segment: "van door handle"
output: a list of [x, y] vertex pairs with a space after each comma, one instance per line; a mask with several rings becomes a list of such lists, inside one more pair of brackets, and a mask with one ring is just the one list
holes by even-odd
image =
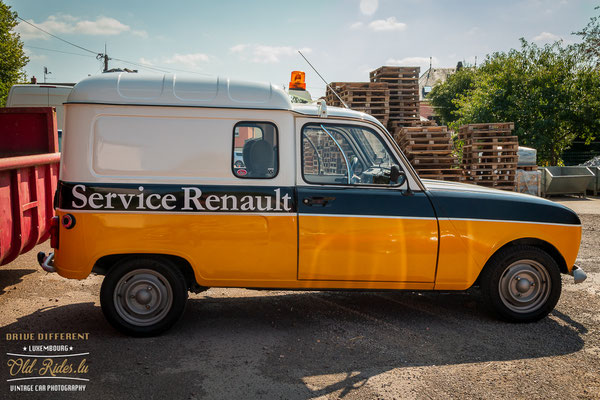
[[335, 200], [335, 197], [311, 196], [313, 197], [308, 197], [303, 199], [303, 203], [306, 205], [311, 206], [320, 206], [324, 207], [326, 206], [331, 202]]

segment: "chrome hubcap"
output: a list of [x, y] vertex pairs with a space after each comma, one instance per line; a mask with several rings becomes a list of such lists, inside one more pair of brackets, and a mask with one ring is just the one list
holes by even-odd
[[121, 278], [117, 284], [114, 296], [114, 301], [117, 313], [127, 322], [136, 326], [148, 326], [156, 323], [163, 319], [171, 308], [173, 297], [172, 289], [165, 277], [156, 271], [147, 269], [139, 269], [128, 273]]
[[499, 291], [501, 299], [506, 306], [511, 310], [520, 313], [526, 313], [538, 310], [544, 305], [550, 294], [551, 284], [549, 275], [545, 267], [541, 264], [532, 260], [520, 260], [508, 266], [503, 273], [499, 283]]

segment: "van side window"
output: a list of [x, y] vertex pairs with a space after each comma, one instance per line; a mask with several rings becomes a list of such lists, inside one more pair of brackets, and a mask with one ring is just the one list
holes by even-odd
[[309, 183], [320, 184], [374, 185], [396, 185], [400, 184], [395, 173], [391, 173], [392, 166], [396, 166], [396, 172], [400, 169], [399, 164], [393, 155], [375, 132], [367, 128], [357, 126], [324, 124], [308, 124], [303, 127], [302, 134], [302, 169], [304, 180]]
[[237, 178], [260, 178], [265, 179], [274, 178], [278, 172], [278, 133], [275, 125], [267, 122], [240, 122], [234, 126], [233, 140], [232, 171]]

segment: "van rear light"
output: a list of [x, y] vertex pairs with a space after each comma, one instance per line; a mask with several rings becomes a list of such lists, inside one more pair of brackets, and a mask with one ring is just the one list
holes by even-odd
[[75, 225], [76, 221], [74, 216], [71, 214], [65, 214], [62, 218], [62, 225], [67, 229], [72, 229]]
[[51, 220], [50, 229], [50, 244], [52, 248], [58, 249], [59, 243], [59, 218], [58, 216], [54, 216]]

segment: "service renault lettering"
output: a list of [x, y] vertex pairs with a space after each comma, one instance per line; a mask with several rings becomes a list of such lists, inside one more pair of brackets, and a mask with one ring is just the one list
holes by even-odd
[[311, 99], [304, 89], [304, 74], [294, 71], [290, 93], [268, 83], [255, 83], [228, 79], [112, 73], [87, 78], [74, 87], [65, 106], [63, 151], [51, 238], [54, 253], [37, 255], [43, 269], [67, 278], [84, 279], [91, 273], [105, 275], [100, 292], [101, 307], [108, 321], [117, 329], [132, 336], [154, 336], [172, 327], [182, 316], [188, 293], [219, 287], [325, 290], [332, 289], [461, 291], [476, 285], [481, 288], [481, 298], [495, 314], [508, 321], [527, 322], [542, 319], [554, 308], [561, 294], [561, 274], [572, 274], [578, 283], [587, 277], [575, 264], [581, 238], [581, 221], [572, 210], [542, 198], [463, 184], [420, 179], [383, 125], [365, 113], [327, 106], [324, 101], [300, 104], [296, 98]]

